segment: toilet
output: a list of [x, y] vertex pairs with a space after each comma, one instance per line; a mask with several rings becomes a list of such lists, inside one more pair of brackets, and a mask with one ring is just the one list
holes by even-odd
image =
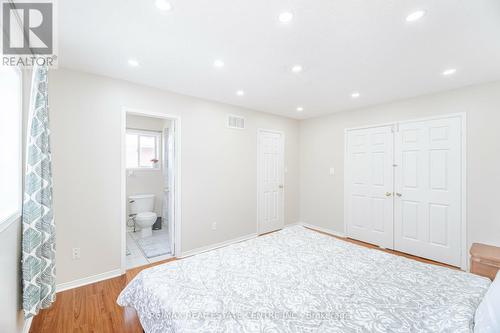
[[154, 211], [155, 195], [151, 194], [141, 194], [139, 195], [135, 195], [129, 196], [130, 211], [130, 215], [136, 214], [134, 218], [136, 224], [141, 230], [141, 238], [152, 236], [152, 226], [156, 221], [157, 215]]

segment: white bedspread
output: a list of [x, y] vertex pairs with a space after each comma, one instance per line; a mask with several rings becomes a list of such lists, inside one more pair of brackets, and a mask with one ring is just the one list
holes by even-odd
[[472, 330], [474, 313], [490, 283], [488, 279], [462, 272], [422, 263], [349, 243], [297, 226], [261, 237], [144, 270], [123, 290], [118, 299], [118, 304], [135, 308], [145, 332], [366, 332], [468, 332]]

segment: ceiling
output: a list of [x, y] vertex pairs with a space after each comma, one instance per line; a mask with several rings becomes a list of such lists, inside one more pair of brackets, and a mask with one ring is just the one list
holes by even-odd
[[[58, 0], [59, 66], [109, 76], [188, 95], [285, 116], [302, 119], [489, 81], [500, 80], [500, 1], [496, 0], [219, 0], [170, 0], [172, 11], [160, 11], [153, 0]], [[425, 10], [427, 15], [415, 22], [406, 22], [406, 16], [417, 10]], [[277, 17], [286, 10], [294, 14], [293, 20], [285, 25]], [[454, 75], [443, 76], [442, 72], [450, 67], [457, 70]], [[292, 73], [291, 67], [298, 64], [304, 68], [301, 73]], [[213, 65], [216, 59], [224, 60], [224, 67], [218, 68]], [[139, 66], [133, 67], [128, 64], [129, 59], [137, 59]], [[352, 92], [359, 92], [359, 98], [351, 98]], [[246, 94], [238, 96], [236, 90], [243, 90]], [[300, 106], [304, 108], [303, 113], [295, 110]]]

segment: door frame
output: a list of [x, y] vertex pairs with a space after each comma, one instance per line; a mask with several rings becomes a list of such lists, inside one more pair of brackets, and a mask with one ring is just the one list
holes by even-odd
[[344, 232], [348, 238], [347, 216], [346, 216], [348, 201], [347, 202], [348, 187], [346, 173], [347, 168], [348, 170], [348, 144], [347, 137], [349, 132], [355, 130], [386, 126], [394, 126], [398, 128], [399, 124], [413, 122], [434, 120], [452, 118], [460, 118], [461, 122], [461, 229], [460, 241], [461, 245], [461, 269], [467, 271], [469, 270], [469, 260], [467, 226], [467, 144], [467, 116], [465, 112], [453, 113], [419, 118], [409, 119], [371, 125], [347, 128], [344, 131], [344, 217]]
[[126, 107], [122, 107], [121, 114], [121, 178], [120, 200], [121, 204], [120, 210], [121, 248], [121, 271], [123, 275], [126, 271], [126, 235], [127, 229], [126, 224], [127, 220], [126, 175], [126, 118], [127, 114], [157, 118], [159, 118], [172, 121], [175, 124], [174, 131], [175, 148], [174, 153], [175, 158], [174, 169], [174, 188], [172, 192], [174, 212], [174, 221], [171, 221], [174, 231], [174, 245], [172, 257], [174, 257], [181, 254], [181, 228], [182, 224], [181, 207], [181, 128], [181, 117], [178, 115]]
[[285, 218], [284, 214], [285, 210], [285, 192], [286, 188], [285, 183], [285, 146], [285, 131], [267, 129], [263, 128], [257, 128], [257, 166], [256, 170], [257, 176], [257, 191], [256, 195], [257, 199], [256, 202], [257, 206], [256, 213], [257, 211], [256, 221], [256, 225], [257, 235], [261, 235], [259, 219], [260, 215], [260, 203], [261, 179], [260, 166], [261, 160], [261, 156], [260, 135], [265, 132], [269, 133], [280, 134], [282, 138], [281, 147], [282, 156], [283, 162], [283, 166], [281, 175], [283, 180], [283, 198], [282, 203], [280, 206], [280, 210], [283, 217], [283, 222], [282, 229], [285, 225]]

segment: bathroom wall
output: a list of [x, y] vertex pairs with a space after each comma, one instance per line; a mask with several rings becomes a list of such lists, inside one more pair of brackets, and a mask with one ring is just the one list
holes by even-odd
[[[285, 161], [288, 171], [285, 177], [285, 223], [298, 222], [298, 164], [298, 121], [234, 106], [181, 95], [116, 79], [61, 68], [50, 72], [49, 83], [51, 114], [55, 212], [57, 231], [57, 284], [64, 283], [104, 273], [113, 273], [120, 268], [121, 258], [121, 201], [121, 116], [124, 107], [181, 116], [181, 152], [182, 252], [257, 233], [257, 128], [281, 130], [285, 133]], [[246, 118], [246, 130], [233, 130], [226, 127], [227, 114], [241, 115]], [[81, 248], [81, 259], [72, 260], [71, 253], [73, 247]], [[212, 223], [217, 223], [217, 230], [211, 230]]]
[[[127, 197], [136, 194], [155, 194], [155, 211], [158, 216], [162, 216], [162, 205], [164, 193], [163, 190], [164, 189], [163, 168], [159, 170], [127, 170], [126, 185], [126, 189]], [[164, 119], [127, 114], [126, 121], [127, 128], [147, 130], [161, 132], [170, 125], [170, 121]], [[163, 158], [163, 147], [160, 147], [160, 162]]]

